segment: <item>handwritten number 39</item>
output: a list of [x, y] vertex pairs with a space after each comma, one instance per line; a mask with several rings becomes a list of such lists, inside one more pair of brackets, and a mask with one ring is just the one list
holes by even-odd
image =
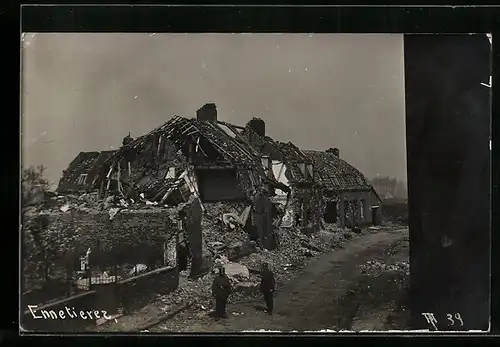
[[[464, 323], [460, 314], [459, 313], [455, 313], [454, 317], [453, 316], [452, 314], [447, 314], [447, 318], [450, 323], [450, 326], [453, 326], [455, 323], [455, 321], [456, 320], [458, 320], [460, 322], [460, 326], [463, 326], [464, 324]], [[454, 321], [453, 317], [455, 319]]]

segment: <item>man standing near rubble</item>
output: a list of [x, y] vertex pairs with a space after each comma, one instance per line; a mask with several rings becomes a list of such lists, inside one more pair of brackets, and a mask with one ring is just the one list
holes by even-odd
[[261, 276], [260, 290], [264, 297], [265, 303], [266, 301], [267, 310], [266, 312], [270, 315], [272, 315], [274, 306], [274, 298], [273, 298], [275, 287], [275, 281], [273, 272], [269, 269], [269, 264], [263, 263], [262, 269]]
[[215, 312], [217, 321], [218, 319], [227, 317], [226, 312], [226, 307], [228, 298], [231, 291], [231, 285], [230, 281], [228, 277], [225, 273], [225, 270], [223, 266], [218, 266], [219, 273], [215, 278], [212, 287], [212, 294], [215, 298], [216, 302], [216, 308]]

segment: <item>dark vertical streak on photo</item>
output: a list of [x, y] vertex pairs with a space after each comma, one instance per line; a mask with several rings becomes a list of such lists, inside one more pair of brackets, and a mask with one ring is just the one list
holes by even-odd
[[[439, 330], [488, 330], [490, 305], [490, 152], [489, 146], [490, 130], [490, 89], [481, 83], [488, 83], [490, 76], [490, 44], [485, 34], [475, 35], [404, 35], [407, 148], [408, 178], [409, 182], [411, 285], [411, 324], [413, 329], [429, 329], [429, 320], [423, 314], [432, 313], [436, 319]], [[458, 326], [455, 318], [459, 313], [463, 320], [463, 326]]]

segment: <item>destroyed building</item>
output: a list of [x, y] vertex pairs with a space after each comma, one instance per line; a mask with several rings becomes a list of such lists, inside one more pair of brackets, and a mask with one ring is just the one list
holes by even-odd
[[115, 189], [124, 194], [134, 190], [144, 194], [146, 199], [160, 203], [166, 202], [170, 194], [170, 186], [165, 182], [175, 182], [186, 177], [191, 183], [190, 192], [198, 196], [202, 202], [241, 200], [255, 201], [260, 192], [259, 186], [270, 191], [275, 188], [284, 188], [267, 172], [270, 168], [263, 166], [258, 154], [241, 134], [237, 127], [225, 122], [217, 121], [215, 105], [209, 103], [199, 110], [196, 118], [187, 119], [175, 116], [162, 126], [124, 146], [106, 160], [102, 167], [100, 178], [95, 183], [95, 187], [104, 186], [103, 192], [110, 189]]
[[102, 152], [80, 152], [69, 165], [67, 169], [63, 171], [62, 177], [57, 188], [57, 193], [66, 193], [90, 191], [92, 190], [92, 183], [97, 176], [99, 168], [105, 160], [115, 153], [115, 151], [104, 151]]
[[257, 117], [248, 122], [243, 132], [250, 142], [253, 147], [260, 153], [262, 158], [269, 160], [272, 168], [270, 172], [277, 181], [290, 188], [290, 194], [279, 189], [275, 191], [275, 195], [272, 200], [276, 204], [283, 210], [283, 221], [281, 225], [285, 227], [298, 226], [304, 231], [312, 231], [317, 230], [319, 223], [319, 217], [318, 211], [321, 198], [317, 191], [314, 169], [313, 160], [307, 156], [296, 146], [290, 142], [286, 143], [275, 141], [265, 133], [265, 122]]
[[206, 204], [218, 202], [240, 202], [251, 207], [247, 214], [237, 210], [238, 215], [243, 217], [238, 223], [250, 230], [254, 227], [261, 245], [267, 248], [273, 248], [272, 225], [272, 205], [269, 198], [277, 188], [289, 193], [290, 188], [273, 179], [271, 161], [266, 161], [241, 133], [243, 128], [217, 120], [217, 111], [214, 104], [207, 104], [198, 110], [196, 118], [187, 119], [175, 116], [163, 125], [136, 139], [124, 141], [124, 146], [111, 155], [100, 165], [97, 176], [93, 181], [93, 188], [99, 190], [100, 200], [112, 195], [124, 199], [141, 200], [153, 205], [172, 206], [187, 201], [190, 196], [194, 196], [200, 201], [202, 210]]
[[[304, 256], [314, 254], [303, 245], [315, 238], [303, 235], [324, 227], [323, 222], [354, 226], [371, 222], [370, 208], [378, 203], [378, 197], [363, 175], [332, 152], [303, 151], [290, 142], [278, 142], [267, 136], [264, 121], [256, 118], [241, 126], [219, 121], [215, 104], [206, 104], [191, 118], [173, 117], [163, 125], [135, 139], [128, 133], [117, 151], [81, 152], [64, 171], [56, 193], [39, 205], [26, 207], [23, 216], [24, 243], [30, 245], [24, 250], [36, 249], [25, 263], [24, 272], [33, 274], [29, 282], [38, 281], [40, 269], [44, 269], [46, 279], [51, 272], [60, 276], [66, 266], [68, 280], [80, 290], [103, 287], [113, 278], [119, 288], [135, 287], [135, 278], [144, 278], [138, 271], [150, 272], [151, 276], [161, 273], [169, 292], [178, 286], [180, 273], [188, 269], [190, 277], [198, 277], [210, 271], [214, 262], [233, 262], [264, 248], [270, 250], [281, 244], [283, 264], [298, 251]], [[40, 230], [33, 221], [35, 216], [42, 216], [47, 223], [41, 233], [51, 240], [50, 258], [44, 254], [44, 245], [35, 239]], [[189, 266], [180, 267], [180, 249], [188, 250]], [[87, 274], [82, 268], [81, 258], [86, 256], [91, 271]], [[293, 237], [303, 238], [299, 245]], [[315, 251], [322, 249], [319, 240]], [[88, 277], [80, 278], [82, 271]], [[268, 255], [276, 252], [261, 252]]]
[[339, 150], [336, 148], [332, 148], [325, 151], [318, 151], [306, 150], [303, 152], [313, 160], [316, 171], [316, 178], [321, 190], [323, 202], [323, 214], [325, 223], [335, 223], [339, 222], [341, 226], [354, 227], [372, 223], [373, 219], [372, 210], [375, 214], [381, 201], [379, 196], [362, 173], [344, 160], [340, 158]]
[[[192, 236], [191, 255], [201, 264], [206, 231], [205, 222], [209, 219], [222, 226], [215, 233], [225, 234], [224, 225], [243, 230], [250, 240], [255, 240], [261, 247], [272, 249], [278, 245], [273, 231], [278, 227], [298, 227], [304, 232], [311, 232], [319, 229], [322, 222], [338, 223], [342, 226], [357, 226], [372, 222], [371, 207], [378, 205], [379, 197], [361, 173], [339, 157], [338, 150], [320, 151], [303, 151], [291, 143], [278, 142], [266, 135], [265, 121], [257, 118], [252, 119], [243, 127], [218, 120], [216, 104], [204, 104], [193, 118], [173, 117], [163, 125], [135, 139], [128, 135], [123, 140], [123, 146], [116, 151], [80, 153], [65, 171], [58, 188], [59, 192], [90, 190], [98, 191], [98, 200], [107, 201], [111, 198], [123, 205], [143, 204], [164, 208], [186, 203], [195, 199], [199, 204], [203, 228], [192, 227], [190, 233], [199, 234]], [[180, 239], [189, 223], [180, 215]], [[222, 203], [224, 208], [213, 207]]]
[[283, 156], [282, 161], [278, 160], [273, 162], [273, 169], [280, 179], [283, 177], [287, 180], [292, 190], [292, 208], [290, 216], [294, 224], [300, 226], [303, 231], [311, 232], [318, 231], [322, 217], [320, 213], [322, 201], [321, 192], [317, 181], [315, 165], [313, 160], [292, 143], [279, 143], [279, 149]]

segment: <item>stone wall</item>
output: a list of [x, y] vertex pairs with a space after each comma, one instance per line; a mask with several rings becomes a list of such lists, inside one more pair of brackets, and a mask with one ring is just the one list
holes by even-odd
[[[367, 225], [372, 223], [372, 216], [371, 207], [374, 205], [378, 205], [379, 203], [375, 195], [371, 191], [367, 190], [365, 191], [346, 191], [341, 193], [340, 198], [341, 200], [348, 201], [351, 206], [347, 212], [347, 216], [344, 221], [344, 225], [351, 225], [352, 223], [353, 214], [356, 221], [357, 226]], [[339, 203], [339, 218], [342, 224], [342, 219], [344, 215], [343, 209], [346, 207]], [[360, 202], [363, 201], [363, 204]]]
[[120, 210], [111, 220], [109, 211], [89, 212], [72, 211], [67, 213], [53, 213], [47, 214], [49, 221], [49, 227], [59, 230], [65, 230], [65, 235], [72, 240], [60, 240], [61, 243], [68, 242], [71, 252], [65, 255], [68, 261], [73, 261], [75, 257], [83, 255], [91, 247], [91, 262], [95, 265], [133, 264], [146, 263], [163, 258], [163, 243], [174, 233], [179, 232], [175, 221], [177, 217], [176, 211], [172, 209], [153, 208], [140, 210]]
[[259, 237], [260, 245], [269, 250], [271, 250], [277, 247], [276, 240], [274, 237], [272, 221], [272, 206], [267, 193], [261, 193], [256, 200], [255, 204], [254, 219], [257, 230]]
[[123, 307], [125, 313], [133, 312], [145, 306], [157, 295], [165, 295], [175, 290], [179, 284], [179, 273], [177, 267], [165, 267], [123, 280], [117, 283], [116, 291], [116, 295], [119, 305]]
[[[108, 211], [96, 211], [90, 212], [74, 211], [65, 213], [59, 212], [45, 213], [49, 226], [45, 238], [50, 241], [50, 260], [52, 264], [50, 273], [54, 276], [64, 276], [60, 290], [48, 289], [43, 297], [37, 295], [23, 296], [31, 305], [44, 303], [61, 298], [68, 300], [67, 296], [72, 295], [70, 284], [75, 270], [80, 270], [80, 258], [91, 247], [90, 260], [91, 269], [111, 272], [115, 269], [114, 265], [129, 265], [144, 264], [156, 267], [161, 266], [164, 259], [164, 245], [166, 238], [178, 232], [178, 227], [174, 222], [177, 215], [177, 211], [172, 209], [152, 208], [151, 209], [120, 211], [111, 219]], [[42, 260], [24, 258], [23, 277], [25, 286], [34, 282], [28, 270], [39, 265]], [[100, 306], [109, 304], [114, 307], [109, 301], [113, 297], [109, 296]], [[22, 233], [30, 233], [28, 228]], [[31, 253], [37, 250], [29, 249]], [[168, 288], [173, 287], [169, 283]], [[100, 290], [108, 290], [107, 287]], [[176, 280], [167, 280], [171, 282]]]

